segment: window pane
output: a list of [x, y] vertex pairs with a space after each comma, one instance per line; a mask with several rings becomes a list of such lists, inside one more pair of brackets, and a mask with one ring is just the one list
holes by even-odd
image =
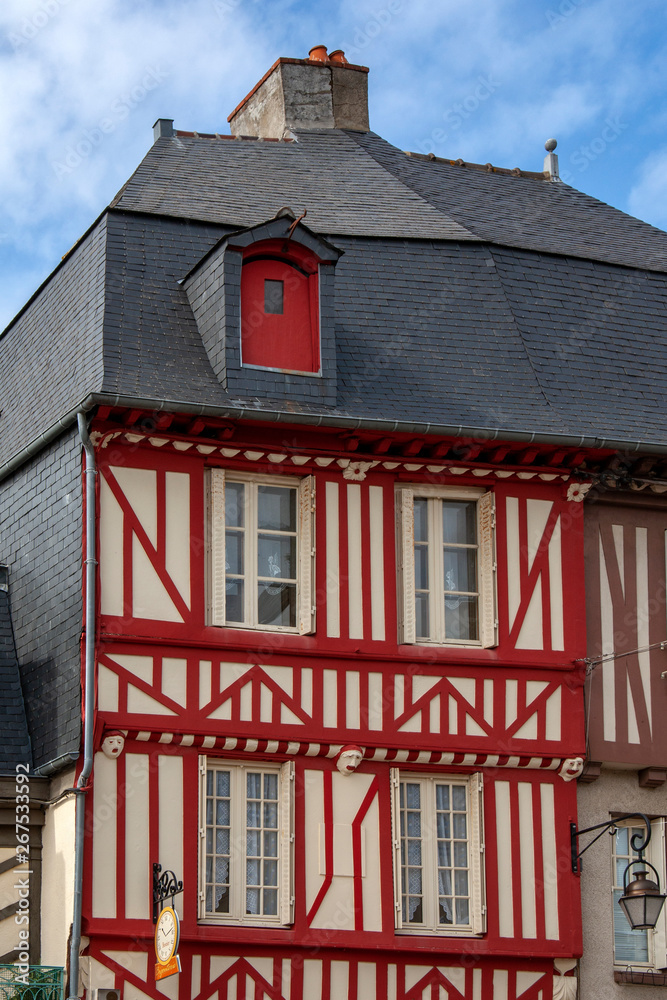
[[615, 840], [615, 853], [618, 855], [623, 855], [628, 856], [629, 848], [628, 827], [621, 827], [616, 829]]
[[450, 817], [448, 813], [439, 812], [437, 815], [437, 836], [441, 838], [448, 838], [451, 836], [450, 827]]
[[278, 840], [277, 833], [272, 831], [264, 831], [264, 857], [277, 857], [278, 853]]
[[456, 871], [454, 874], [455, 878], [454, 887], [455, 894], [458, 896], [468, 896], [468, 875], [467, 871]]
[[278, 897], [276, 889], [265, 889], [263, 893], [264, 913], [266, 915], [273, 916], [277, 915], [277, 909]]
[[[420, 786], [415, 783], [407, 783], [401, 786], [401, 792], [405, 791], [405, 804], [411, 808], [419, 808], [420, 804]], [[400, 798], [403, 799], [403, 794]]]
[[268, 801], [264, 805], [264, 813], [263, 818], [264, 826], [267, 827], [276, 829], [278, 824], [278, 814], [277, 803]]
[[469, 905], [467, 899], [457, 899], [455, 911], [457, 924], [469, 924]]
[[459, 549], [446, 547], [443, 552], [444, 564], [444, 592], [461, 591], [477, 593], [477, 562], [475, 549]]
[[296, 627], [296, 584], [268, 584], [260, 583], [258, 587], [258, 623], [262, 624], [289, 627]]
[[225, 588], [225, 618], [227, 622], [237, 622], [242, 623], [244, 620], [244, 585], [243, 580], [227, 578]]
[[249, 801], [246, 806], [247, 822], [248, 827], [260, 828], [261, 824], [261, 805], [259, 802]]
[[248, 830], [246, 836], [246, 847], [247, 855], [250, 856], [256, 857], [261, 855], [261, 833], [257, 830]]
[[441, 897], [439, 900], [439, 924], [452, 924], [452, 902], [451, 898], [445, 897]]
[[264, 798], [277, 800], [278, 796], [278, 775], [269, 773], [264, 775]]
[[[436, 785], [436, 808], [440, 810], [449, 809], [449, 801], [450, 785]], [[458, 789], [455, 786], [454, 791], [454, 795]]]
[[220, 826], [228, 826], [230, 819], [230, 804], [229, 800], [218, 800], [216, 806], [216, 823]]
[[415, 596], [415, 628], [417, 637], [428, 638], [430, 634], [429, 617], [429, 597], [428, 593], [417, 593]]
[[243, 527], [244, 523], [245, 484], [226, 481], [225, 486], [225, 522], [227, 526]]
[[265, 302], [264, 311], [268, 314], [283, 314], [283, 289], [284, 283], [280, 280], [265, 279], [264, 284], [264, 290]]
[[443, 539], [444, 543], [476, 544], [476, 503], [460, 501], [442, 501], [443, 517]]
[[259, 534], [258, 540], [258, 577], [265, 578], [296, 579], [296, 537]]
[[414, 551], [414, 565], [415, 587], [418, 590], [428, 590], [429, 586], [428, 573], [428, 548], [424, 545], [416, 545]]
[[258, 529], [262, 529], [286, 531], [296, 531], [296, 490], [292, 488], [259, 485], [258, 490]]
[[225, 566], [227, 574], [243, 575], [243, 551], [244, 533], [237, 531], [231, 531], [227, 530], [225, 536]]
[[[230, 771], [215, 771], [216, 781], [216, 794], [220, 797], [228, 797], [230, 793]], [[212, 775], [213, 771], [208, 773]]]
[[467, 820], [465, 814], [454, 813], [453, 818], [453, 834], [456, 839], [465, 839], [467, 836]]
[[448, 640], [474, 640], [478, 638], [477, 597], [460, 597], [445, 597], [445, 635]]
[[428, 541], [428, 519], [427, 515], [428, 509], [428, 501], [424, 499], [414, 499], [414, 540], [424, 542]]
[[631, 930], [626, 917], [618, 902], [622, 894], [622, 889], [614, 890], [613, 920], [614, 926], [614, 956], [616, 962], [648, 962], [648, 932], [644, 930]]
[[264, 862], [264, 877], [263, 884], [266, 886], [277, 886], [278, 882], [277, 880], [278, 870], [277, 861], [273, 860]]
[[459, 811], [466, 811], [467, 807], [467, 801], [466, 788], [460, 785], [454, 785], [452, 788], [452, 809]]
[[255, 799], [261, 798], [261, 781], [262, 775], [259, 773], [247, 773], [247, 794], [248, 798]]
[[453, 846], [454, 848], [454, 865], [458, 867], [467, 867], [468, 863], [467, 854], [467, 843], [455, 842]]

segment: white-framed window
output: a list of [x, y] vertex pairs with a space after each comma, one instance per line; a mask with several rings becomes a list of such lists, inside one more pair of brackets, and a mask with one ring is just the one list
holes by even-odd
[[315, 611], [313, 599], [314, 563], [314, 480], [309, 476], [301, 479], [279, 476], [252, 476], [214, 468], [210, 473], [210, 622], [214, 625], [309, 634], [315, 629]]
[[293, 800], [294, 762], [275, 765], [260, 763], [253, 765], [200, 757], [200, 803], [199, 918], [207, 922], [242, 924], [287, 925], [293, 922]]
[[396, 927], [398, 931], [428, 934], [477, 935], [485, 931], [482, 804], [482, 777], [478, 774], [462, 777], [436, 774], [428, 776], [392, 769], [394, 872]]
[[497, 643], [497, 626], [495, 606], [495, 563], [494, 540], [495, 512], [493, 494], [474, 487], [418, 487], [400, 488], [397, 494], [400, 608], [399, 641], [406, 643], [422, 643], [491, 646]]
[[[633, 836], [639, 835], [643, 841], [646, 832], [644, 824], [638, 820], [619, 820], [616, 831], [612, 838], [612, 890], [614, 953], [614, 965], [624, 969], [637, 967], [652, 970], [667, 968], [667, 916], [664, 905], [655, 930], [632, 930], [618, 901], [623, 893], [623, 876], [628, 864], [637, 860], [637, 853], [632, 846]], [[651, 821], [651, 838], [644, 857], [656, 868], [660, 881], [661, 891], [665, 892], [666, 865], [665, 818], [659, 818]], [[632, 880], [635, 874], [642, 870], [641, 864], [636, 864], [628, 874], [628, 881]], [[655, 874], [649, 869], [645, 869], [648, 873], [648, 878], [655, 880]]]

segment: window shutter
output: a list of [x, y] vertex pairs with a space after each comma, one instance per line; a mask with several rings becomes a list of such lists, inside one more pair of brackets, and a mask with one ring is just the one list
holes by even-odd
[[298, 492], [299, 523], [298, 528], [299, 561], [298, 576], [298, 629], [300, 634], [312, 634], [315, 630], [314, 577], [314, 547], [315, 543], [314, 522], [315, 494], [314, 477], [308, 476], [301, 481]]
[[[651, 839], [648, 850], [648, 859], [655, 867], [659, 875], [661, 892], [666, 893], [665, 887], [667, 878], [666, 851], [666, 819], [662, 817], [651, 822]], [[667, 968], [667, 924], [666, 901], [653, 933], [653, 960], [654, 968], [659, 969]], [[654, 878], [653, 874], [649, 871], [648, 878]], [[640, 866], [636, 866], [634, 871], [638, 871]]]
[[398, 603], [399, 623], [399, 643], [416, 643], [414, 566], [414, 492], [410, 489], [400, 489], [397, 494], [397, 535], [398, 579], [399, 598]]
[[206, 792], [207, 758], [200, 755], [198, 759], [199, 763], [199, 861], [198, 884], [198, 916], [200, 920], [205, 918], [205, 884], [206, 862], [205, 852], [206, 846]]
[[294, 881], [293, 874], [294, 832], [294, 792], [295, 770], [293, 761], [287, 761], [282, 765], [280, 773], [281, 784], [280, 819], [281, 853], [280, 882], [280, 916], [282, 924], [292, 924], [294, 920]]
[[394, 899], [395, 929], [402, 929], [401, 862], [400, 825], [400, 771], [396, 768], [390, 768], [390, 778], [392, 802], [391, 816], [392, 822], [392, 839]]
[[495, 498], [493, 493], [487, 492], [478, 501], [478, 532], [480, 571], [480, 637], [483, 647], [488, 648], [497, 645], [496, 592], [495, 530]]
[[484, 873], [484, 840], [482, 807], [483, 785], [483, 777], [481, 773], [476, 773], [470, 776], [469, 790], [470, 800], [470, 828], [471, 832], [470, 859], [470, 872], [471, 912], [470, 916], [473, 934], [485, 933], [486, 928], [486, 915]]
[[220, 469], [212, 469], [210, 476], [210, 543], [211, 547], [210, 564], [211, 568], [210, 579], [210, 616], [211, 624], [221, 626], [225, 624], [225, 471]]

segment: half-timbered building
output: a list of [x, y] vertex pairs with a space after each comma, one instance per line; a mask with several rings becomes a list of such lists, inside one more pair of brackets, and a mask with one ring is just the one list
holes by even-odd
[[666, 875], [665, 818], [667, 814], [667, 740], [664, 723], [667, 704], [667, 617], [665, 611], [665, 561], [667, 520], [661, 462], [647, 460], [630, 475], [625, 462], [615, 461], [593, 482], [585, 504], [585, 539], [588, 622], [588, 654], [586, 665], [587, 762], [579, 786], [579, 819], [582, 827], [630, 814], [635, 818], [621, 819], [613, 836], [584, 855], [582, 878], [585, 949], [581, 965], [582, 989], [611, 999], [621, 995], [628, 984], [639, 984], [648, 998], [662, 996], [667, 985], [667, 918], [663, 911], [654, 930], [630, 930], [619, 906], [624, 868], [639, 856], [632, 846], [632, 835], [645, 839], [646, 829], [641, 813], [649, 819], [650, 839], [645, 853], [665, 893]]
[[[307, 60], [280, 59], [230, 117], [232, 135], [188, 133], [158, 120], [154, 145], [134, 175], [0, 339], [2, 538], [35, 774], [51, 778], [44, 823], [41, 962], [68, 967], [70, 996], [143, 1000], [538, 1000], [572, 996], [582, 941], [579, 876], [570, 869], [570, 822], [577, 822], [576, 778], [585, 756], [585, 484], [619, 453], [654, 454], [667, 433], [641, 353], [650, 346], [663, 375], [667, 236], [560, 183], [552, 153], [543, 172], [528, 173], [402, 153], [368, 130], [365, 70], [319, 48]], [[155, 863], [184, 883], [173, 902], [180, 918], [180, 972], [156, 983], [152, 883]], [[647, 722], [637, 713], [624, 730], [633, 738]], [[626, 397], [620, 371], [637, 387]], [[640, 444], [649, 419], [654, 441]]]

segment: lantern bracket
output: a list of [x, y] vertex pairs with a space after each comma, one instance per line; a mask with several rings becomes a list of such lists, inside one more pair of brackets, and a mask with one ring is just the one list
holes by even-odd
[[[613, 819], [578, 831], [575, 823], [570, 822], [571, 857], [572, 874], [580, 874], [581, 870], [580, 860], [583, 854], [593, 844], [607, 831], [612, 836], [616, 831], [620, 821], [630, 819], [642, 819], [647, 832], [644, 836], [639, 832], [632, 835], [630, 843], [632, 850], [637, 852], [638, 856], [635, 863], [639, 861], [646, 864], [643, 854], [651, 839], [651, 824], [647, 815], [639, 813], [632, 814], [622, 814]], [[579, 851], [577, 838], [582, 835], [597, 830], [601, 832]]]

